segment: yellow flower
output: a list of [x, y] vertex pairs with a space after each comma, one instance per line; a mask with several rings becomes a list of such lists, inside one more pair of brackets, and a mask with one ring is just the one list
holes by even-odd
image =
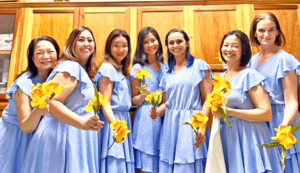
[[290, 149], [291, 147], [291, 145], [296, 143], [297, 141], [296, 137], [293, 136], [291, 130], [291, 126], [280, 125], [278, 130], [276, 127], [275, 130], [277, 133], [275, 137], [272, 137], [272, 140], [276, 140], [281, 144], [285, 147], [283, 148]]
[[214, 87], [223, 88], [227, 90], [231, 90], [232, 85], [231, 83], [227, 81], [225, 77], [218, 76], [214, 76], [214, 80], [212, 82], [214, 86]]
[[149, 102], [151, 102], [154, 96], [154, 92], [152, 92], [146, 96], [145, 100]]
[[115, 121], [110, 124], [110, 128], [111, 128], [115, 130], [116, 130], [123, 126], [127, 126], [127, 121], [122, 121], [118, 119], [115, 120]]
[[162, 99], [162, 91], [157, 90], [156, 93], [154, 93], [153, 97], [154, 101], [160, 103]]
[[[97, 109], [98, 103], [98, 101], [95, 93], [93, 93], [93, 100], [90, 100], [88, 104], [85, 108], [85, 111], [88, 112], [92, 111], [94, 109], [93, 107], [94, 105]], [[108, 101], [108, 96], [103, 96], [102, 93], [98, 92], [100, 105], [103, 105], [104, 106], [108, 104], [107, 99]], [[99, 111], [94, 111], [97, 112]]]
[[127, 124], [126, 126], [122, 126], [117, 129], [114, 133], [113, 135], [118, 143], [120, 143], [120, 144], [124, 142], [124, 138], [126, 138], [128, 133], [132, 132], [129, 130], [128, 129]]
[[218, 57], [214, 58], [217, 59], [221, 62], [223, 62], [222, 58], [221, 57], [220, 52], [218, 52]]
[[194, 130], [197, 128], [198, 128], [206, 124], [208, 120], [208, 117], [203, 114], [202, 112], [197, 112], [199, 113], [194, 113], [192, 116], [192, 120], [189, 121], [189, 122], [192, 126]]
[[36, 107], [39, 106], [39, 108], [45, 108], [47, 104], [46, 101], [45, 103], [46, 98], [44, 94], [44, 91], [40, 88], [42, 88], [42, 84], [38, 83], [37, 85], [33, 84], [31, 90], [31, 105], [32, 107]]
[[103, 94], [99, 92], [99, 100], [101, 105], [104, 106], [108, 104], [108, 96], [101, 95]]
[[142, 79], [144, 79], [147, 75], [147, 77], [152, 78], [151, 74], [150, 74], [149, 70], [141, 69], [135, 72], [135, 78]]
[[226, 104], [227, 102], [227, 101], [223, 94], [221, 93], [219, 88], [215, 87], [214, 88], [214, 89], [212, 93], [207, 95], [207, 106], [212, 108], [213, 111], [217, 111], [219, 107], [220, 108], [221, 108], [225, 101]]
[[54, 94], [57, 95], [62, 92], [63, 88], [63, 85], [51, 80], [52, 81], [50, 81], [46, 83], [42, 84], [42, 89], [43, 89], [46, 96], [51, 97], [52, 93], [56, 93]]

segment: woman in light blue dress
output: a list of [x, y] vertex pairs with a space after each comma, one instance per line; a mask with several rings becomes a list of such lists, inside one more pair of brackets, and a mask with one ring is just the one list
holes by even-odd
[[209, 115], [210, 110], [206, 105], [206, 96], [212, 91], [212, 85], [209, 79], [211, 79], [211, 75], [208, 70], [209, 66], [204, 60], [196, 59], [190, 54], [189, 47], [189, 36], [182, 30], [178, 29], [174, 29], [169, 31], [166, 37], [166, 46], [168, 46], [168, 61], [169, 69], [162, 77], [160, 85], [163, 89], [166, 89], [166, 94], [164, 94], [163, 104], [157, 109], [152, 108], [150, 111], [151, 118], [155, 120], [160, 116], [164, 116], [164, 121], [161, 130], [159, 149], [159, 172], [164, 173], [181, 173], [185, 172], [194, 173], [203, 173], [205, 169], [209, 138], [209, 131], [207, 128], [206, 132], [200, 131], [196, 136], [191, 126], [181, 125], [183, 122], [187, 122], [192, 119], [191, 114], [201, 111], [206, 115]]
[[[248, 66], [251, 68], [256, 69], [260, 74], [266, 78], [266, 86], [269, 91], [269, 95], [271, 103], [273, 117], [271, 122], [267, 123], [271, 132], [272, 136], [276, 136], [276, 132], [273, 128], [278, 128], [280, 124], [289, 126], [294, 125], [300, 121], [300, 115], [298, 111], [297, 89], [300, 79], [300, 62], [292, 55], [279, 48], [284, 46], [285, 42], [285, 38], [280, 28], [279, 22], [274, 14], [270, 13], [263, 13], [257, 15], [253, 20], [250, 31], [250, 41], [253, 46], [261, 46], [262, 51], [253, 56]], [[300, 143], [299, 141], [288, 150], [287, 151], [285, 173], [300, 173]], [[300, 139], [300, 130], [293, 134], [298, 140]], [[281, 152], [281, 147], [277, 147], [277, 149]]]
[[146, 77], [145, 82], [147, 85], [143, 84], [141, 79], [136, 78], [131, 81], [132, 99], [132, 104], [138, 107], [135, 113], [133, 125], [133, 141], [135, 156], [135, 168], [140, 169], [144, 172], [150, 172], [157, 173], [158, 171], [159, 152], [158, 148], [160, 132], [162, 122], [160, 117], [154, 121], [149, 116], [149, 110], [153, 107], [151, 103], [145, 101], [146, 94], [139, 91], [136, 87], [141, 86], [147, 87], [149, 92], [156, 92], [156, 90], [162, 90], [159, 86], [160, 79], [167, 69], [167, 64], [164, 62], [162, 44], [159, 36], [157, 32], [154, 28], [150, 27], [145, 27], [139, 32], [138, 39], [138, 43], [135, 55], [133, 61], [133, 66], [131, 72], [131, 77], [135, 77], [135, 72], [141, 69], [144, 69], [149, 71], [152, 77], [153, 78]]
[[[247, 68], [247, 65], [251, 57], [251, 49], [247, 35], [238, 30], [233, 30], [225, 34], [222, 40], [220, 48], [221, 56], [222, 60], [227, 63], [227, 71], [218, 75], [224, 77], [233, 85], [229, 96], [225, 96], [227, 100], [226, 109], [227, 115], [232, 127], [231, 129], [222, 118], [220, 131], [227, 173], [263, 173], [281, 173], [282, 171], [278, 156], [280, 156], [279, 152], [274, 148], [269, 149], [265, 148], [262, 149], [256, 146], [268, 143], [272, 143], [271, 136], [265, 121], [271, 121], [272, 117], [272, 112], [269, 99], [268, 94], [264, 89], [264, 84], [265, 78], [262, 76], [255, 70]], [[221, 116], [217, 111], [212, 113], [219, 118], [221, 118]]]
[[91, 30], [86, 27], [77, 27], [70, 35], [65, 45], [63, 54], [60, 59], [58, 64], [49, 76], [47, 81], [52, 80], [69, 87], [64, 88], [60, 94], [53, 97], [49, 103], [50, 109], [48, 114], [44, 116], [35, 132], [29, 145], [28, 149], [22, 169], [23, 173], [86, 173], [99, 172], [98, 136], [97, 132], [102, 126], [103, 122], [99, 121], [99, 117], [95, 115], [93, 111], [87, 113], [84, 109], [88, 102], [93, 99], [94, 88], [91, 80], [87, 72], [91, 72], [96, 68], [95, 61], [96, 46], [94, 41], [94, 37]]
[[[53, 38], [45, 36], [41, 36], [34, 39], [30, 42], [27, 52], [28, 64], [27, 70], [17, 77], [13, 84], [9, 87], [6, 93], [9, 97], [9, 103], [3, 112], [0, 122], [0, 173], [19, 173], [21, 169], [27, 149], [30, 139], [31, 141], [32, 133], [36, 128], [42, 116], [48, 113], [48, 107], [44, 109], [36, 108], [32, 109], [30, 101], [31, 92], [30, 91], [33, 84], [41, 83], [45, 81], [55, 64], [58, 58], [60, 50], [58, 44]], [[20, 95], [17, 94], [19, 89], [21, 89]]]
[[[116, 29], [111, 32], [106, 40], [105, 51], [105, 61], [100, 68], [94, 78], [94, 82], [97, 86], [99, 90], [104, 96], [108, 96], [108, 103], [106, 106], [102, 106], [100, 113], [100, 119], [104, 121], [105, 123], [99, 135], [102, 138], [99, 138], [100, 154], [100, 173], [134, 173], [134, 157], [132, 137], [132, 128], [131, 117], [129, 113], [129, 110], [131, 106], [131, 91], [128, 77], [129, 75], [128, 67], [130, 63], [131, 48], [129, 35], [124, 30]], [[131, 133], [128, 134], [123, 144], [114, 144], [106, 155], [105, 151], [110, 147], [114, 140], [113, 137], [114, 130], [110, 128], [110, 123], [114, 122], [116, 118], [122, 121], [127, 121], [127, 125]]]

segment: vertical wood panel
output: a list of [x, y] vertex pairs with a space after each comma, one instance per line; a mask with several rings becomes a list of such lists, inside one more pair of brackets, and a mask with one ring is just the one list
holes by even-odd
[[[154, 28], [159, 33], [162, 43], [162, 45], [165, 45], [165, 37], [168, 32], [172, 29], [178, 28], [183, 30], [189, 26], [184, 26], [189, 24], [187, 23], [185, 25], [184, 18], [184, 8], [182, 7], [174, 7], [162, 8], [154, 7], [152, 8], [138, 8], [138, 19], [137, 23], [138, 27], [138, 32], [144, 27], [150, 26]], [[167, 50], [166, 46], [163, 46], [164, 56], [166, 62], [167, 58], [166, 54]]]
[[[106, 40], [110, 32], [115, 29], [121, 29], [125, 30], [129, 35], [130, 33], [130, 9], [128, 8], [85, 8], [84, 10], [84, 25], [92, 29], [94, 35], [96, 40], [95, 39], [97, 46], [97, 56], [96, 60], [98, 64], [103, 60], [105, 45]], [[80, 20], [83, 19], [83, 16], [81, 16]], [[79, 23], [83, 23], [81, 20]]]
[[199, 58], [204, 60], [211, 66], [213, 70], [222, 70], [221, 63], [216, 58], [219, 51], [221, 41], [224, 34], [229, 31], [236, 29], [240, 29], [237, 25], [237, 10], [236, 6], [218, 6], [216, 7], [212, 6], [207, 7], [193, 7], [193, 16], [194, 20], [192, 25], [194, 32], [194, 43], [196, 52], [195, 54], [196, 58]]
[[[261, 13], [270, 12], [276, 15], [277, 19], [279, 20], [280, 26], [286, 38], [286, 45], [282, 48], [285, 50], [289, 53], [293, 55], [299, 60], [300, 60], [300, 35], [298, 9], [298, 5], [276, 5], [270, 6], [254, 5], [255, 16], [256, 15]], [[257, 49], [253, 49], [253, 54], [257, 53], [258, 52], [262, 50], [259, 48]]]

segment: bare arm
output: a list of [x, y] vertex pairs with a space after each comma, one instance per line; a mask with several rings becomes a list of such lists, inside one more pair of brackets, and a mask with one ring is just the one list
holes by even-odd
[[[146, 97], [146, 94], [144, 93], [140, 93], [140, 91], [135, 87], [140, 86], [141, 79], [133, 79], [131, 82], [132, 97], [132, 101], [133, 105], [138, 106], [143, 102]], [[146, 87], [145, 85], [144, 89]]]
[[227, 114], [229, 116], [235, 117], [246, 121], [252, 122], [256, 122], [271, 121], [272, 119], [272, 111], [270, 102], [268, 94], [263, 88], [261, 84], [252, 88], [248, 91], [248, 95], [249, 95], [256, 108], [252, 109], [240, 109], [226, 108]]
[[77, 128], [85, 130], [90, 130], [99, 131], [102, 126], [105, 122], [99, 121], [99, 116], [92, 116], [84, 118], [80, 116], [73, 112], [64, 105], [63, 103], [67, 97], [69, 97], [79, 83], [74, 77], [70, 76], [70, 74], [65, 72], [61, 73], [57, 73], [52, 80], [61, 84], [66, 85], [71, 85], [71, 87], [68, 87], [64, 88], [60, 94], [55, 96], [49, 101], [50, 109], [50, 114], [58, 120], [71, 125]]
[[48, 106], [44, 109], [42, 109], [36, 108], [32, 110], [31, 105], [31, 98], [21, 91], [20, 96], [17, 95], [17, 92], [13, 94], [13, 98], [15, 99], [17, 112], [18, 119], [20, 126], [21, 130], [26, 133], [30, 133], [34, 131], [38, 125], [41, 118], [41, 116], [42, 116], [48, 113]]
[[286, 76], [281, 79], [284, 95], [285, 108], [284, 115], [282, 123], [283, 124], [288, 126], [292, 124], [294, 120], [295, 120], [298, 113], [298, 109], [297, 90], [297, 75], [295, 71], [295, 70], [291, 71], [288, 71]]
[[108, 104], [104, 106], [102, 106], [102, 110], [106, 119], [109, 123], [111, 123], [115, 121], [115, 117], [111, 107], [111, 100], [112, 94], [114, 83], [115, 82], [109, 81], [111, 80], [107, 77], [102, 77], [98, 82], [99, 90], [103, 95], [108, 96]]

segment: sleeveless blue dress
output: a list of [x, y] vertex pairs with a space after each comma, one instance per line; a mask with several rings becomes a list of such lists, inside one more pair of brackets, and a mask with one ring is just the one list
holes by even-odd
[[164, 121], [161, 129], [159, 163], [159, 173], [204, 173], [207, 155], [209, 140], [209, 131], [207, 127], [206, 134], [205, 133], [206, 138], [205, 142], [197, 149], [193, 144], [195, 141], [195, 134], [191, 126], [181, 124], [190, 120], [193, 113], [198, 112], [202, 110], [201, 95], [199, 87], [199, 83], [206, 77], [204, 71], [208, 70], [208, 64], [204, 61], [199, 59], [195, 59], [193, 64], [189, 67], [185, 66], [178, 72], [165, 73], [161, 80], [160, 86], [164, 89], [166, 89], [166, 102], [167, 108], [165, 112]]
[[[160, 132], [162, 122], [160, 117], [153, 121], [149, 115], [149, 110], [153, 107], [152, 104], [144, 100], [138, 107], [135, 113], [133, 125], [133, 143], [135, 155], [135, 168], [142, 169], [144, 173], [153, 172], [158, 172], [159, 151], [158, 148]], [[162, 91], [161, 87], [159, 87], [159, 83], [162, 76], [167, 70], [168, 66], [166, 63], [160, 63], [160, 70], [159, 72], [149, 65], [141, 66], [140, 64], [136, 64], [132, 67], [131, 74], [133, 80], [135, 72], [141, 69], [149, 70], [150, 74], [151, 74], [152, 78], [146, 77], [145, 82], [150, 93], [151, 92], [156, 92], [156, 90]]]
[[[258, 60], [260, 53], [258, 53], [252, 57], [248, 65], [249, 68], [256, 69], [260, 74], [266, 78], [266, 86], [269, 93], [272, 109], [272, 121], [267, 123], [271, 132], [272, 136], [276, 136], [276, 131], [273, 129], [278, 127], [282, 122], [284, 114], [285, 106], [284, 100], [284, 96], [281, 79], [287, 75], [287, 71], [295, 70], [298, 77], [298, 86], [300, 81], [300, 64], [298, 60], [294, 57], [283, 50], [280, 50], [276, 53], [269, 59], [260, 66], [258, 64]], [[287, 152], [285, 173], [300, 173], [300, 143], [299, 141], [291, 147]], [[298, 114], [292, 125], [294, 125], [300, 121], [300, 115], [298, 111]], [[297, 132], [293, 134], [298, 140], [300, 139], [300, 129]], [[281, 147], [277, 147], [277, 149], [281, 152]]]
[[[96, 131], [87, 131], [76, 128], [68, 124], [62, 122], [53, 117], [50, 113], [44, 116], [35, 132], [29, 145], [28, 149], [22, 169], [22, 173], [94, 173], [99, 171], [98, 136]], [[78, 115], [82, 117], [94, 116], [94, 111], [86, 112], [84, 109], [88, 102], [93, 99], [94, 88], [91, 80], [83, 67], [79, 63], [72, 61], [64, 61], [57, 65], [48, 78], [47, 81], [51, 80], [56, 74], [64, 72], [68, 73], [73, 77], [80, 82], [78, 86], [75, 89], [63, 103], [65, 106]]]
[[14, 82], [8, 89], [5, 93], [10, 97], [8, 101], [9, 103], [3, 111], [2, 118], [0, 118], [0, 173], [9, 173], [16, 172], [16, 173], [20, 172], [25, 156], [29, 142], [32, 136], [32, 133], [27, 134], [23, 132], [20, 128], [19, 122], [18, 120], [15, 99], [11, 96], [16, 92], [18, 88], [22, 89], [25, 94], [29, 97], [31, 96], [30, 89], [31, 91], [32, 84], [43, 83], [37, 74], [34, 78], [30, 78], [30, 72], [26, 72], [17, 78]]
[[[260, 149], [257, 144], [261, 145], [267, 143], [272, 143], [271, 134], [265, 122], [249, 122], [235, 117], [227, 116], [232, 126], [232, 129], [227, 125], [223, 119], [221, 119], [221, 129], [220, 131], [224, 155], [226, 167], [228, 173], [281, 173], [282, 171], [279, 161], [280, 154], [276, 148], [266, 148]], [[231, 95], [225, 96], [228, 102], [226, 106], [230, 108], [239, 109], [255, 109], [255, 106], [248, 94], [248, 91], [252, 88], [261, 84], [263, 87], [265, 78], [253, 69], [245, 68], [238, 73], [230, 82], [232, 85]], [[219, 75], [220, 76], [225, 77], [226, 72]]]
[[99, 133], [99, 143], [100, 157], [99, 155], [100, 163], [100, 173], [135, 173], [134, 164], [134, 157], [132, 137], [132, 128], [131, 117], [129, 113], [129, 110], [131, 106], [131, 93], [129, 81], [121, 72], [117, 71], [115, 67], [109, 63], [104, 62], [94, 78], [94, 82], [99, 89], [102, 86], [98, 86], [98, 81], [103, 77], [108, 77], [114, 84], [111, 99], [111, 107], [113, 111], [115, 118], [123, 121], [127, 121], [127, 125], [131, 133], [129, 133], [125, 139], [124, 143], [120, 145], [118, 143], [114, 144], [107, 154], [104, 153], [110, 146], [113, 142], [113, 136], [114, 130], [110, 128], [110, 126], [101, 109], [99, 116], [100, 116], [100, 120], [105, 122], [104, 126]]

